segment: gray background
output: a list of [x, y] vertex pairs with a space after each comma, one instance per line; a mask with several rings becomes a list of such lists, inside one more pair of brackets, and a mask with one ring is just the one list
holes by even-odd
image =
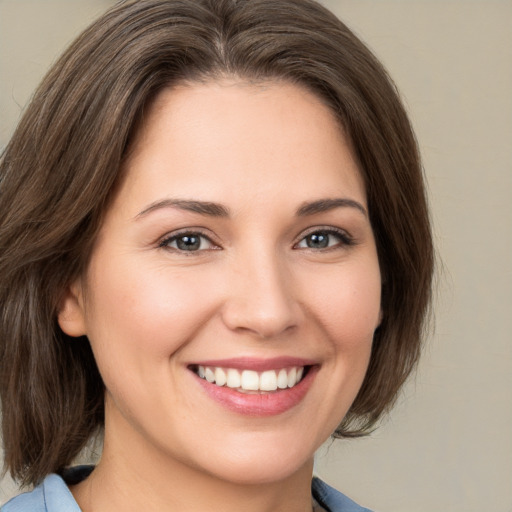
[[[322, 449], [317, 458], [317, 472], [326, 480], [365, 505], [382, 512], [512, 512], [512, 206], [512, 1], [479, 0], [324, 0], [325, 4], [332, 9], [370, 45], [388, 68], [402, 92], [417, 131], [428, 177], [440, 264], [435, 308], [436, 326], [415, 379], [409, 382], [390, 418], [369, 439], [337, 442]], [[4, 147], [32, 91], [52, 61], [86, 24], [113, 2], [105, 0], [0, 0], [0, 147]], [[15, 492], [7, 477], [0, 484], [0, 504]]]

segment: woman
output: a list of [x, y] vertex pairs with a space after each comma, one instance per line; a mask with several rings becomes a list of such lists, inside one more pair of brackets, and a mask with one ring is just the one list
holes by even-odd
[[[87, 29], [53, 67], [38, 90], [2, 158], [0, 171], [1, 381], [3, 436], [7, 469], [23, 484], [39, 485], [34, 491], [13, 499], [1, 511], [26, 510], [149, 510], [344, 511], [364, 509], [312, 476], [313, 452], [331, 435], [345, 437], [366, 435], [390, 406], [418, 358], [423, 323], [430, 296], [432, 247], [420, 162], [412, 129], [391, 81], [367, 48], [334, 16], [311, 0], [143, 0], [120, 3]], [[103, 432], [103, 453], [97, 467], [70, 468], [75, 457], [97, 432]]]

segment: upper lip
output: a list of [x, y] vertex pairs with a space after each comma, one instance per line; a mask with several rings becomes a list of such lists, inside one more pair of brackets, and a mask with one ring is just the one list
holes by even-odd
[[273, 370], [292, 367], [298, 367], [311, 366], [319, 363], [309, 359], [285, 356], [280, 357], [266, 358], [240, 357], [234, 358], [199, 361], [194, 361], [190, 366], [218, 367], [225, 368], [231, 368], [241, 370], [251, 370], [261, 372], [268, 370]]

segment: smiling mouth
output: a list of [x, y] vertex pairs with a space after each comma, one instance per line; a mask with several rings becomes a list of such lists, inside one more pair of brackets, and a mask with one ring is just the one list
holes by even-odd
[[276, 392], [295, 387], [306, 375], [310, 367], [308, 366], [297, 366], [272, 370], [268, 370], [260, 372], [252, 370], [241, 370], [233, 368], [228, 368], [197, 365], [193, 365], [189, 368], [200, 378], [219, 387], [227, 387], [242, 393]]

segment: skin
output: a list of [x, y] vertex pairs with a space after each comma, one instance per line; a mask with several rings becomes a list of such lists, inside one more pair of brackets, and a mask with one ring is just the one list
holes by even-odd
[[[106, 387], [105, 445], [102, 460], [89, 478], [71, 489], [83, 512], [119, 510], [241, 511], [311, 511], [310, 484], [314, 452], [329, 436], [347, 412], [360, 387], [369, 361], [373, 334], [380, 321], [380, 274], [375, 242], [368, 216], [363, 180], [345, 135], [329, 109], [315, 95], [291, 83], [252, 84], [228, 80], [184, 85], [162, 91], [147, 111], [125, 165], [124, 178], [108, 209], [85, 275], [69, 287], [59, 314], [60, 327], [71, 336], [88, 335]], [[265, 358], [291, 356], [313, 360], [317, 371], [304, 399], [282, 414], [261, 417], [242, 414], [227, 409], [208, 396], [188, 366], [194, 361], [240, 357]], [[208, 215], [160, 202], [177, 199], [213, 202], [230, 212], [228, 216]], [[184, 231], [204, 234], [197, 251], [181, 251], [172, 236]], [[297, 215], [305, 203], [334, 198], [349, 199], [352, 203]], [[311, 232], [326, 236], [327, 247], [311, 246]]]

